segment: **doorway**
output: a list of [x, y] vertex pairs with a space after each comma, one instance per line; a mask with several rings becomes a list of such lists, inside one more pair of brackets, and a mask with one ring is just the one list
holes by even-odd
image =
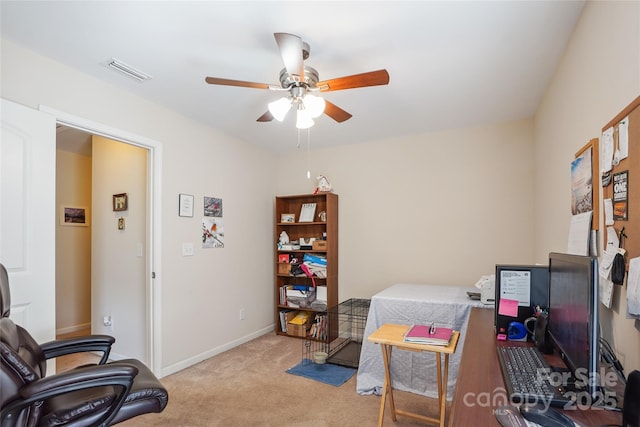
[[[160, 224], [161, 198], [160, 180], [161, 174], [162, 147], [157, 141], [126, 132], [42, 106], [40, 110], [56, 117], [58, 124], [97, 137], [106, 138], [124, 147], [135, 147], [144, 150], [147, 162], [145, 196], [136, 197], [139, 202], [142, 198], [146, 209], [145, 220], [145, 236], [143, 241], [137, 243], [133, 251], [135, 257], [141, 256], [144, 260], [143, 277], [138, 281], [145, 284], [141, 291], [143, 295], [143, 307], [125, 308], [130, 311], [140, 310], [143, 317], [141, 328], [144, 336], [140, 341], [129, 337], [119, 340], [125, 345], [130, 344], [133, 339], [144, 344], [144, 354], [138, 358], [142, 360], [157, 374], [161, 376], [161, 332], [160, 328], [161, 284], [161, 266], [155, 264], [154, 260], [160, 252], [161, 232]], [[93, 309], [91, 315], [91, 324], [104, 327], [102, 314]], [[123, 329], [128, 329], [127, 322], [114, 324], [114, 331], [118, 331], [118, 326]], [[113, 216], [110, 204], [108, 208], [100, 207], [101, 211]], [[117, 302], [112, 304], [116, 308], [121, 305]], [[101, 333], [95, 326], [93, 332]], [[123, 353], [122, 356], [129, 356], [131, 353]], [[98, 206], [94, 200], [91, 205]], [[118, 358], [117, 352], [111, 354]], [[110, 288], [103, 292], [112, 292]], [[118, 341], [118, 333], [113, 333], [116, 337]], [[127, 297], [121, 297], [125, 302]]]

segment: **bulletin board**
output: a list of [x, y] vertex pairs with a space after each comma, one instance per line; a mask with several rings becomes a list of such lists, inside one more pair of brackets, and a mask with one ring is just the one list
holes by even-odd
[[[626, 237], [623, 242], [623, 247], [627, 250], [626, 261], [628, 269], [630, 259], [640, 256], [640, 95], [602, 128], [603, 132], [613, 127], [613, 136], [614, 142], [618, 143], [620, 122], [628, 116], [628, 157], [619, 161], [619, 164], [613, 166], [611, 183], [603, 188], [603, 199], [612, 199], [614, 195], [614, 176], [625, 177], [623, 173], [627, 170], [626, 179], [626, 219], [614, 219], [613, 227], [618, 234], [624, 226]], [[606, 238], [607, 226], [605, 226], [605, 242]], [[605, 221], [607, 220], [605, 213]]]

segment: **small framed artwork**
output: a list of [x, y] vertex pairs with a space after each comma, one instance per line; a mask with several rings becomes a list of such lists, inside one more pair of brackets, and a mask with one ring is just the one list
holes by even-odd
[[62, 206], [60, 209], [60, 225], [73, 226], [88, 226], [87, 210], [83, 207], [78, 207]]
[[193, 217], [194, 201], [194, 196], [187, 194], [179, 194], [179, 217]]
[[295, 221], [295, 214], [291, 213], [284, 213], [282, 214], [281, 215], [281, 223], [294, 223]]
[[119, 193], [121, 194], [117, 194], [113, 195], [113, 211], [126, 211], [128, 208], [128, 200], [127, 193]]

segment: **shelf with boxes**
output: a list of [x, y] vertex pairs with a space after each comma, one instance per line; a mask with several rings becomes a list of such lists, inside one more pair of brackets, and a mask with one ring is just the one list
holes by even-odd
[[[321, 339], [313, 336], [313, 325], [319, 322], [319, 317], [327, 308], [338, 304], [338, 197], [335, 193], [319, 193], [310, 195], [278, 196], [275, 200], [275, 234], [276, 238], [275, 265], [276, 333], [303, 338]], [[290, 321], [299, 315], [305, 318], [301, 325]]]

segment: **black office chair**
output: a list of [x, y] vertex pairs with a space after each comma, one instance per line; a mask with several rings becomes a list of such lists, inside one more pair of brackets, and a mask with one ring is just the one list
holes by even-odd
[[[97, 335], [53, 341], [38, 345], [26, 330], [10, 320], [10, 292], [7, 272], [4, 266], [0, 265], [0, 427], [46, 426], [83, 427], [112, 425], [139, 415], [163, 411], [168, 401], [168, 393], [152, 372], [141, 361], [130, 359], [106, 363], [115, 338], [105, 335]], [[81, 366], [67, 372], [46, 376], [46, 360], [60, 356], [89, 351], [100, 351], [103, 357], [97, 364]]]
[[624, 394], [623, 407], [623, 427], [640, 427], [640, 371], [634, 369], [628, 376]]

